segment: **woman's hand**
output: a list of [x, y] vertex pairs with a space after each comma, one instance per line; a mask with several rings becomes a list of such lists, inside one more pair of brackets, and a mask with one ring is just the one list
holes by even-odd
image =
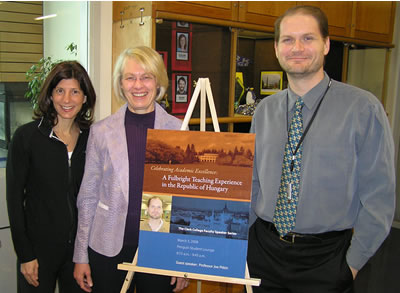
[[20, 269], [25, 278], [29, 284], [35, 287], [37, 287], [39, 286], [38, 275], [38, 271], [39, 265], [37, 259], [35, 259], [33, 260], [25, 263], [21, 263]]
[[173, 277], [171, 277], [171, 283], [169, 284], [174, 285], [176, 282], [175, 290], [174, 288], [173, 292], [178, 292], [186, 288], [189, 284], [189, 280], [185, 278]]
[[74, 277], [81, 289], [87, 292], [91, 292], [92, 291], [91, 287], [93, 286], [93, 282], [92, 282], [90, 266], [89, 264], [82, 264], [76, 263], [74, 269]]

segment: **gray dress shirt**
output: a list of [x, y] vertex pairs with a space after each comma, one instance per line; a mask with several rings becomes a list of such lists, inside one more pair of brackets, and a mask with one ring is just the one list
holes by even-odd
[[[395, 190], [394, 145], [391, 131], [386, 114], [379, 100], [370, 93], [359, 88], [332, 80], [331, 86], [325, 96], [318, 112], [303, 142], [303, 148], [300, 189], [295, 231], [299, 233], [320, 233], [354, 228], [354, 234], [347, 255], [347, 263], [355, 269], [360, 269], [375, 252], [389, 233], [395, 209]], [[265, 98], [257, 107], [253, 118], [250, 132], [256, 133], [256, 143], [252, 195], [252, 208], [256, 215], [266, 221], [272, 222], [276, 202], [278, 195], [284, 150], [288, 128], [297, 96], [289, 89]], [[303, 109], [304, 129], [307, 125], [329, 83], [329, 78], [326, 73], [324, 79], [306, 94], [302, 97], [305, 103]]]

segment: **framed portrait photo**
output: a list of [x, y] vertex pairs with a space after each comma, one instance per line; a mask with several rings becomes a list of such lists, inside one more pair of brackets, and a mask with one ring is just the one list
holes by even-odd
[[190, 22], [182, 21], [177, 21], [172, 23], [172, 29], [181, 29], [191, 31], [192, 29], [192, 24]]
[[270, 95], [274, 94], [282, 90], [283, 71], [261, 71], [260, 82], [260, 94], [263, 95]]
[[181, 28], [187, 28], [189, 29], [190, 28], [189, 24], [190, 26], [189, 22], [181, 21], [177, 21], [176, 23], [176, 27]]
[[192, 36], [192, 32], [188, 31], [172, 30], [172, 37], [171, 44], [172, 42], [171, 55], [171, 66], [173, 71], [191, 71], [192, 68], [191, 63]]
[[176, 32], [176, 60], [183, 60], [187, 61], [189, 58], [189, 33], [187, 32]]
[[190, 101], [191, 93], [191, 74], [187, 73], [173, 73], [172, 76], [173, 83], [172, 90], [172, 113], [176, 114], [177, 113], [185, 113], [188, 107]]

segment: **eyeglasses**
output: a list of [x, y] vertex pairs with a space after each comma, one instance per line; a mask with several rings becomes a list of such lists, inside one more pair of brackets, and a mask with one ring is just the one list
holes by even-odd
[[151, 82], [156, 78], [151, 74], [144, 74], [139, 76], [131, 75], [127, 75], [123, 77], [123, 80], [127, 82], [137, 82], [135, 81], [139, 80], [144, 83]]

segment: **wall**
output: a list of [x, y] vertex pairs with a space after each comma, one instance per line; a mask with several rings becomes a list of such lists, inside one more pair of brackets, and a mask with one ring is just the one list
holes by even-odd
[[[44, 56], [48, 57], [49, 56], [56, 60], [60, 59], [65, 60], [78, 60], [86, 69], [88, 64], [88, 1], [43, 1], [43, 15], [57, 14], [57, 17], [46, 19], [43, 22], [44, 48]], [[67, 46], [73, 42], [78, 45], [78, 52], [77, 56], [71, 55], [66, 49]]]
[[[111, 82], [112, 68], [110, 56], [112, 55], [112, 1], [46, 1], [44, 4], [44, 15], [57, 13], [57, 17], [44, 20], [44, 56], [50, 56], [55, 60], [78, 60], [87, 70], [91, 79], [97, 95], [94, 117], [96, 121], [100, 120], [111, 114]], [[71, 55], [65, 48], [72, 42], [76, 44], [78, 49], [77, 56]]]
[[349, 55], [348, 70], [347, 83], [364, 89], [372, 93], [382, 102], [382, 93], [384, 82], [385, 60], [387, 49], [383, 48], [376, 49], [374, 48], [370, 48], [366, 49], [349, 49]]
[[112, 1], [91, 1], [89, 4], [89, 61], [88, 71], [97, 95], [94, 117], [96, 121], [103, 119], [111, 114], [111, 96], [112, 86], [111, 82], [112, 74], [112, 59], [109, 57], [112, 56]]
[[[115, 11], [112, 13], [121, 15], [121, 21], [114, 22], [112, 28], [113, 41], [112, 54], [112, 63], [113, 69], [116, 60], [122, 51], [127, 48], [143, 45], [151, 47], [152, 43], [152, 38], [153, 24], [151, 16], [151, 2], [147, 1], [138, 1], [131, 5], [127, 5], [120, 1], [121, 6], [119, 6], [117, 1], [114, 6]], [[112, 97], [112, 113], [116, 112], [124, 103], [113, 94]], [[141, 17], [140, 10], [143, 6], [144, 12], [143, 17]], [[143, 25], [139, 24], [143, 21]]]
[[399, 82], [400, 78], [400, 11], [400, 3], [397, 3], [395, 23], [394, 27], [393, 42], [395, 46], [391, 51], [390, 67], [388, 76], [387, 97], [386, 109], [389, 115], [389, 119], [393, 129], [394, 142], [395, 142], [396, 157], [395, 162], [397, 162], [397, 193], [396, 210], [394, 226], [400, 229], [400, 86]]

